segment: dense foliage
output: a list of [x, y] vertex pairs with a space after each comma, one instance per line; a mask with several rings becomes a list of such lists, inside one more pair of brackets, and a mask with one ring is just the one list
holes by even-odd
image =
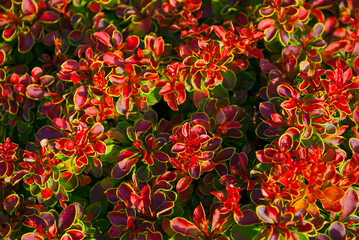
[[73, 240], [90, 239], [187, 240], [251, 240], [256, 239], [359, 240], [359, 44], [359, 2], [354, 0], [44, 0], [1, 0], [0, 5], [0, 27], [2, 35], [0, 43], [0, 239], [42, 240], [49, 239]]

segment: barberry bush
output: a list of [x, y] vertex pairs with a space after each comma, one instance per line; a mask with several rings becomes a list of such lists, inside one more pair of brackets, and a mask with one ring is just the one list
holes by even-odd
[[1, 0], [0, 5], [0, 190], [0, 238], [8, 240], [79, 240], [83, 239], [160, 240], [359, 240], [359, 3], [355, 0], [59, 0]]

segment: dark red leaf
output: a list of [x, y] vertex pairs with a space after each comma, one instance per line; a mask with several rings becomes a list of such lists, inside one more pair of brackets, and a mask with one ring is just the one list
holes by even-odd
[[161, 162], [168, 162], [170, 159], [168, 155], [162, 152], [155, 152], [153, 156], [154, 156], [155, 159]]
[[171, 221], [171, 226], [173, 230], [183, 235], [188, 236], [203, 236], [203, 234], [196, 225], [183, 218], [176, 218]]
[[76, 214], [76, 208], [74, 204], [67, 206], [61, 213], [59, 217], [58, 223], [58, 227], [60, 231], [63, 231], [71, 227], [75, 220]]
[[32, 35], [30, 31], [29, 32], [21, 31], [20, 31], [18, 35], [18, 48], [20, 52], [24, 53], [29, 51], [32, 47], [34, 43], [34, 40]]
[[81, 66], [77, 61], [73, 60], [69, 60], [65, 62], [61, 65], [61, 68], [64, 68], [65, 70], [69, 70], [73, 71], [78, 70]]
[[186, 176], [182, 178], [178, 181], [178, 182], [176, 186], [176, 190], [179, 192], [181, 192], [187, 189], [193, 180], [190, 176]]
[[350, 146], [351, 148], [354, 153], [359, 153], [359, 140], [355, 138], [351, 138], [349, 142], [350, 144]]
[[19, 203], [19, 198], [17, 194], [12, 194], [8, 196], [7, 196], [4, 201], [3, 204], [5, 210], [9, 213], [10, 213], [16, 208]]
[[6, 54], [5, 54], [4, 50], [0, 49], [0, 65], [1, 65], [5, 62], [6, 58]]

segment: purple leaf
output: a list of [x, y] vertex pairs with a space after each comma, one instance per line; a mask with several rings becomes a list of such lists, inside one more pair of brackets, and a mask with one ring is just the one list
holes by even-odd
[[329, 231], [329, 235], [332, 239], [333, 240], [345, 240], [346, 238], [346, 233], [345, 228], [343, 224], [339, 222], [335, 222], [330, 226]]
[[62, 211], [59, 217], [58, 223], [58, 227], [60, 231], [63, 231], [71, 227], [75, 220], [76, 214], [76, 207], [73, 205], [69, 205]]
[[268, 214], [267, 207], [262, 205], [260, 206], [258, 206], [256, 210], [258, 216], [265, 222], [270, 224], [274, 224], [274, 222], [272, 218], [271, 219], [269, 215]]
[[113, 226], [126, 226], [128, 218], [126, 213], [124, 212], [110, 212], [108, 215], [108, 217]]
[[353, 152], [355, 153], [359, 153], [359, 139], [353, 138], [351, 138], [349, 142], [350, 144], [350, 146]]
[[346, 194], [341, 200], [341, 204], [343, 207], [343, 212], [341, 215], [339, 220], [341, 221], [345, 218], [349, 216], [356, 211], [357, 208], [359, 204], [358, 194], [351, 188], [349, 188], [346, 193]]
[[50, 126], [44, 126], [36, 133], [36, 137], [39, 142], [44, 139], [51, 140], [62, 137], [66, 136], [59, 130]]
[[250, 210], [247, 209], [242, 211], [243, 216], [244, 217], [240, 218], [236, 215], [234, 215], [235, 219], [236, 222], [240, 225], [245, 226], [250, 225], [257, 224], [261, 223], [261, 219], [259, 219], [257, 215], [254, 211]]

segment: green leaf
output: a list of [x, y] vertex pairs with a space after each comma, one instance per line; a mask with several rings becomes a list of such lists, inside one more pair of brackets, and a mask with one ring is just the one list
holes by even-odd
[[257, 226], [253, 225], [245, 226], [235, 225], [231, 230], [231, 238], [234, 240], [251, 240], [255, 239], [255, 238], [260, 231], [261, 228]]

